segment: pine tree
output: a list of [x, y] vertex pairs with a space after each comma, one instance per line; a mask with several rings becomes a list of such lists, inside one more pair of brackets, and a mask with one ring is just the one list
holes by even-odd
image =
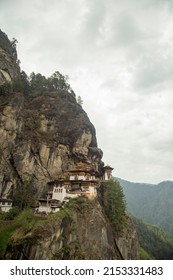
[[83, 104], [83, 100], [82, 100], [81, 96], [78, 96], [77, 98], [77, 102], [80, 106], [81, 105]]
[[126, 209], [126, 205], [125, 198], [122, 187], [120, 186], [119, 182], [111, 180], [107, 183], [107, 186], [105, 196], [105, 211], [110, 220], [115, 227], [116, 231], [121, 231], [123, 228], [125, 221], [125, 217], [126, 217], [125, 213]]

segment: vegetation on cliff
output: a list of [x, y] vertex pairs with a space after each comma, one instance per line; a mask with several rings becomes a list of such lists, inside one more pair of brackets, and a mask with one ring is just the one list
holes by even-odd
[[125, 225], [126, 217], [126, 203], [124, 194], [122, 188], [117, 180], [110, 180], [107, 182], [103, 182], [101, 183], [102, 201], [106, 215], [110, 220], [114, 226], [116, 233], [121, 233]]
[[[115, 242], [115, 227], [103, 214], [100, 205], [97, 200], [89, 200], [83, 197], [75, 199], [71, 199], [65, 208], [54, 214], [42, 215], [34, 214], [30, 209], [26, 209], [18, 214], [13, 220], [9, 220], [3, 218], [4, 214], [1, 215], [0, 224], [0, 255], [1, 259], [121, 259], [122, 257]], [[135, 250], [132, 255], [136, 256]]]
[[[72, 209], [80, 209], [80, 211], [84, 211], [85, 207], [83, 209], [79, 206], [84, 205], [80, 200], [79, 203], [75, 200], [69, 204], [69, 206], [57, 213], [46, 215], [35, 215], [29, 207], [22, 211], [18, 209], [18, 211], [13, 216], [14, 208], [7, 213], [0, 213], [0, 259], [9, 258], [14, 258], [18, 259], [20, 253], [20, 249], [26, 245], [30, 245], [31, 246], [35, 244], [39, 244], [39, 240], [47, 237], [51, 232], [52, 226], [57, 227], [57, 231], [58, 231], [62, 221], [64, 219], [70, 218], [70, 214]], [[60, 251], [56, 253], [56, 258], [63, 259], [63, 253], [67, 254], [66, 253], [67, 248], [65, 248], [70, 246], [64, 243]], [[62, 235], [58, 238], [61, 240], [64, 240]], [[86, 202], [84, 206], [89, 205]], [[27, 256], [22, 256], [25, 258]]]
[[13, 198], [13, 206], [14, 206], [18, 207], [20, 211], [26, 209], [26, 208], [30, 208], [31, 206], [35, 205], [36, 201], [35, 194], [36, 196], [37, 191], [32, 181], [32, 180], [29, 182], [25, 181], [23, 185], [16, 188]]
[[44, 217], [38, 217], [34, 215], [31, 209], [25, 209], [24, 211], [20, 211], [12, 218], [11, 214], [13, 210], [12, 209], [10, 213], [1, 213], [0, 218], [0, 258], [4, 260], [5, 256], [6, 250], [9, 245], [10, 244], [17, 245], [16, 241], [22, 244], [24, 241], [24, 237], [39, 224], [43, 222], [46, 222], [47, 218], [46, 216]]
[[12, 40], [13, 41], [10, 41], [5, 33], [0, 30], [0, 48], [1, 48], [7, 52], [10, 56], [14, 58], [15, 61], [17, 59], [17, 55], [16, 46], [17, 41], [14, 37]]
[[14, 79], [13, 80], [12, 82], [7, 82], [0, 85], [0, 95], [9, 94], [13, 92], [21, 92], [25, 94], [25, 96], [32, 97], [34, 97], [42, 94], [46, 92], [59, 91], [65, 92], [71, 94], [75, 99], [75, 94], [70, 85], [68, 82], [68, 77], [67, 75], [63, 75], [58, 71], [54, 72], [51, 76], [47, 78], [43, 75], [39, 73], [35, 74], [34, 72], [28, 77], [26, 73], [23, 70], [20, 75]]

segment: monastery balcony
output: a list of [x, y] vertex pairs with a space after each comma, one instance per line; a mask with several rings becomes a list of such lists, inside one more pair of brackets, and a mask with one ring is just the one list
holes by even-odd
[[51, 200], [50, 203], [51, 207], [56, 207], [61, 206], [61, 202], [58, 200]]

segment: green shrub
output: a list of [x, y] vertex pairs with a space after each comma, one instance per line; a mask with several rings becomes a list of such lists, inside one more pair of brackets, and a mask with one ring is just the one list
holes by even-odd
[[32, 229], [34, 224], [35, 224], [35, 221], [33, 213], [31, 209], [27, 209], [23, 211], [22, 211], [18, 217], [16, 219], [14, 224], [18, 227], [16, 228], [21, 228], [22, 232], [25, 233], [26, 233]]
[[2, 212], [1, 210], [0, 215], [0, 220], [12, 220], [20, 213], [20, 209], [16, 206], [14, 207], [13, 207], [7, 212]]
[[20, 212], [20, 211], [19, 207], [15, 206], [16, 207], [12, 207], [6, 214], [5, 212], [5, 220], [13, 220]]

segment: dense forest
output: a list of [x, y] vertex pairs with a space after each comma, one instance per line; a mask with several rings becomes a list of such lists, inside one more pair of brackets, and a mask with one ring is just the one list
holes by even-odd
[[141, 259], [147, 259], [168, 260], [172, 260], [173, 258], [173, 238], [172, 238], [167, 235], [159, 228], [155, 226], [148, 224], [141, 220], [137, 219], [133, 217], [133, 219], [135, 226], [136, 227], [140, 245], [141, 247]]
[[123, 188], [127, 203], [127, 208], [129, 213], [140, 219], [142, 219], [146, 222], [157, 226], [163, 230], [169, 235], [173, 236], [173, 182], [169, 181], [163, 182], [156, 185], [148, 184], [134, 183], [130, 182], [120, 179], [118, 180]]

